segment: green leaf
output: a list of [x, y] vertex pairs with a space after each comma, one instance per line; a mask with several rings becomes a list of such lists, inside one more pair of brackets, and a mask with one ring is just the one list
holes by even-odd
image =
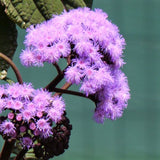
[[12, 83], [16, 83], [11, 79], [12, 78], [6, 77], [2, 80], [4, 81], [11, 85]]
[[59, 14], [65, 9], [69, 10], [70, 9], [81, 7], [85, 7], [86, 6], [91, 7], [92, 5], [93, 0], [0, 0], [2, 4], [4, 4], [6, 13], [10, 18], [12, 20], [22, 28], [26, 28], [33, 24], [41, 23], [42, 21], [47, 20], [51, 18], [53, 14]]
[[[0, 4], [0, 52], [1, 52], [7, 56], [12, 59], [12, 58], [17, 47], [17, 40], [16, 42], [17, 36], [17, 32], [15, 24], [10, 20], [9, 19], [6, 15], [4, 11], [4, 7]], [[5, 73], [9, 67], [8, 63], [1, 58], [0, 59], [0, 74], [2, 79], [5, 78], [4, 73], [7, 74]]]
[[84, 1], [82, 0], [62, 0], [63, 3], [65, 7], [65, 9], [69, 10], [72, 9], [80, 7], [86, 7], [86, 5]]
[[70, 8], [85, 7], [86, 5], [84, 1], [82, 0], [40, 0], [1, 0], [2, 4], [4, 4], [6, 13], [10, 18], [12, 20], [22, 28], [26, 28], [33, 24], [41, 23], [42, 21], [47, 20], [51, 18], [53, 14], [60, 14], [65, 8], [70, 9]]
[[33, 0], [36, 6], [44, 18], [47, 20], [51, 18], [53, 14], [60, 14], [64, 9], [63, 3], [59, 0]]
[[33, 24], [41, 23], [41, 22], [50, 18], [51, 18], [52, 14], [58, 14], [62, 12], [64, 8], [62, 3], [58, 0], [1, 0], [3, 4], [4, 4], [6, 8], [5, 9], [6, 14], [17, 24], [22, 28], [26, 28]]
[[84, 0], [85, 3], [87, 7], [92, 8], [93, 0]]

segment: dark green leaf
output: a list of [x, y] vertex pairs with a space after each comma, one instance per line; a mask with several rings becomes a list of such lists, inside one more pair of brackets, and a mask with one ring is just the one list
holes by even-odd
[[[1, 0], [2, 2], [5, 6], [5, 11], [8, 16], [17, 24], [22, 28], [26, 28], [32, 24], [36, 24], [41, 22], [45, 20], [45, 17], [41, 14], [39, 5], [32, 0]], [[38, 0], [37, 2], [39, 2]]]
[[86, 7], [86, 5], [84, 1], [82, 0], [62, 0], [63, 3], [66, 9], [69, 10], [75, 8], [82, 7]]
[[33, 0], [37, 8], [45, 19], [47, 20], [51, 18], [53, 14], [60, 14], [64, 9], [63, 3], [59, 0]]
[[[17, 36], [17, 32], [15, 24], [10, 20], [8, 18], [4, 12], [4, 8], [0, 3], [0, 52], [1, 52], [7, 56], [12, 59], [13, 56], [17, 46], [17, 40], [16, 42]], [[2, 59], [0, 57], [0, 72], [3, 72], [1, 73], [0, 74], [1, 76], [5, 75], [3, 74], [9, 67], [8, 63]], [[5, 78], [4, 76], [3, 78]]]
[[10, 18], [12, 20], [22, 28], [26, 28], [33, 24], [41, 23], [42, 21], [47, 20], [51, 18], [53, 14], [60, 14], [63, 10], [67, 8], [68, 9], [80, 7], [85, 7], [86, 5], [84, 1], [82, 0], [1, 0], [2, 4], [6, 5], [5, 6], [5, 11], [6, 13]]
[[86, 6], [91, 7], [92, 5], [93, 0], [0, 0], [5, 6], [5, 11], [6, 13], [10, 18], [12, 20], [22, 28], [26, 28], [33, 24], [41, 23], [42, 21], [47, 20], [51, 18], [53, 14], [59, 14], [65, 9], [69, 10], [70, 9], [81, 7], [85, 7]]
[[87, 7], [92, 8], [93, 0], [84, 0], [85, 3]]

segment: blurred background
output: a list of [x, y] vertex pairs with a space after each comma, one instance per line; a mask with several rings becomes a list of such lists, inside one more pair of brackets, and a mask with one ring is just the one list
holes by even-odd
[[[90, 100], [74, 96], [64, 95], [65, 101], [66, 103], [68, 116], [73, 126], [73, 128], [70, 140], [69, 149], [62, 155], [54, 159], [57, 160], [133, 160], [160, 160], [160, 77], [159, 69], [160, 65], [160, 19], [159, 15], [160, 9], [160, 0], [94, 0], [93, 8], [100, 8], [107, 12], [111, 21], [119, 27], [121, 33], [126, 40], [127, 45], [124, 54], [126, 65], [124, 65], [123, 70], [128, 78], [129, 84], [131, 91], [131, 98], [129, 101], [128, 107], [124, 112], [123, 117], [115, 121], [106, 120], [104, 124], [96, 124], [92, 118], [95, 106]], [[17, 27], [18, 29], [18, 46], [14, 60], [18, 67], [25, 82], [32, 82], [35, 88], [44, 87], [55, 77], [56, 72], [53, 66], [47, 65], [42, 68], [26, 68], [21, 65], [18, 58], [21, 51], [24, 47], [23, 42], [25, 35], [25, 31]], [[12, 70], [9, 68], [9, 76], [16, 80]], [[78, 89], [74, 85], [71, 89]]]

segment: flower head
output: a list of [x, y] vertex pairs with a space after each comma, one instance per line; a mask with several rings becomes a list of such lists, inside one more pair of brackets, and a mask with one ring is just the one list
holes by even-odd
[[3, 121], [1, 125], [0, 123], [0, 133], [1, 131], [4, 135], [11, 136], [12, 137], [15, 133], [16, 132], [15, 129], [16, 129], [14, 125], [11, 121], [4, 121], [4, 123]]
[[64, 58], [68, 56], [71, 52], [80, 57], [84, 57], [88, 58], [94, 62], [101, 59], [102, 57], [106, 57], [106, 53], [110, 55], [112, 63], [116, 64], [116, 61], [119, 61], [121, 58], [125, 44], [125, 40], [119, 33], [118, 27], [110, 22], [106, 13], [99, 9], [95, 9], [95, 11], [93, 11], [88, 8], [80, 8], [74, 9], [68, 12], [64, 12], [58, 16], [53, 16], [53, 18], [49, 20], [44, 22], [41, 24], [34, 27], [32, 26], [27, 30], [28, 34], [27, 33], [25, 41], [26, 49], [22, 53], [20, 57], [22, 64], [26, 66], [41, 66], [45, 62], [52, 63], [59, 60], [60, 58]]
[[46, 137], [44, 138], [51, 136], [49, 135], [53, 133], [51, 131], [51, 127], [50, 124], [46, 121], [48, 120], [46, 120], [42, 118], [43, 119], [39, 119], [36, 124], [36, 125], [42, 136], [42, 137]]
[[[96, 107], [94, 118], [95, 118], [97, 122], [103, 122], [106, 118], [113, 120], [122, 116], [123, 110], [126, 108], [128, 100], [130, 97], [128, 84], [126, 76], [122, 72], [120, 68], [124, 65], [123, 56], [123, 51], [126, 45], [125, 40], [119, 32], [118, 27], [109, 20], [107, 14], [100, 9], [91, 10], [88, 8], [77, 8], [79, 9], [74, 9], [67, 12], [64, 11], [61, 15], [54, 15], [53, 18], [34, 27], [32, 25], [27, 31], [25, 42], [26, 49], [21, 54], [20, 58], [22, 63], [26, 66], [42, 66], [44, 62], [53, 63], [58, 62], [60, 58], [67, 58], [69, 63], [64, 73], [65, 78], [69, 83], [80, 85], [80, 91], [84, 92], [85, 95], [95, 97]], [[48, 115], [54, 122], [58, 121], [60, 112], [54, 108], [49, 108], [50, 113]], [[44, 105], [40, 105], [42, 113], [44, 109]], [[38, 99], [42, 99], [37, 96], [37, 103], [41, 103]], [[46, 106], [48, 102], [43, 101]]]
[[7, 113], [7, 115], [5, 116], [0, 117], [0, 134], [5, 136], [7, 138], [13, 137], [18, 139], [19, 140], [22, 147], [29, 149], [33, 146], [34, 141], [33, 137], [34, 135], [40, 140], [48, 138], [53, 136], [52, 127], [59, 121], [60, 121], [65, 110], [65, 104], [61, 97], [57, 97], [53, 98], [49, 92], [42, 89], [34, 89], [30, 83], [29, 84], [25, 83], [23, 85], [16, 83], [9, 86], [10, 85], [5, 85], [0, 88], [3, 88], [3, 96], [0, 97], [0, 113]]
[[22, 143], [23, 148], [27, 148], [28, 149], [32, 147], [33, 143], [33, 141], [31, 137], [27, 136], [25, 137], [23, 137], [21, 141]]

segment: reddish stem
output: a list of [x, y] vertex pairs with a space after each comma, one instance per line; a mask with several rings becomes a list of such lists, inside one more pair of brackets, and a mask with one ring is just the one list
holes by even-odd
[[[55, 91], [57, 88], [54, 88], [54, 91], [58, 93], [53, 94], [55, 95], [53, 96], [60, 96], [64, 93], [65, 93], [66, 90], [67, 92], [67, 89], [73, 84], [66, 82], [61, 88], [59, 94], [57, 91], [59, 90]], [[65, 92], [61, 92], [62, 91], [64, 91]]]
[[12, 68], [15, 73], [16, 77], [17, 77], [17, 81], [21, 84], [23, 84], [23, 81], [20, 73], [18, 69], [11, 59], [7, 57], [7, 56], [0, 52], [0, 57], [4, 59]]
[[47, 85], [44, 89], [45, 91], [45, 89], [49, 91], [50, 92], [52, 92], [56, 86], [64, 77], [64, 69], [61, 73], [56, 76], [54, 80]]

